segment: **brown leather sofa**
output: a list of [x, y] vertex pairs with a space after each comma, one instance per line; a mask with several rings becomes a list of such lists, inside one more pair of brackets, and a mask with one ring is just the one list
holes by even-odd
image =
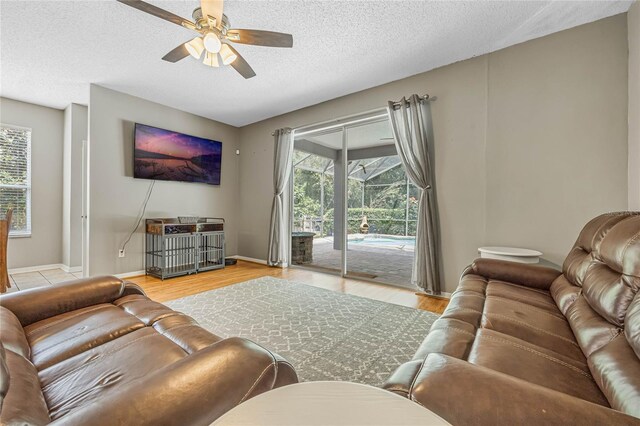
[[191, 318], [147, 298], [139, 287], [112, 277], [98, 277], [70, 282], [51, 287], [13, 293], [0, 297], [0, 424], [40, 425], [49, 423], [71, 425], [81, 424], [102, 425], [124, 424], [129, 425], [206, 425], [244, 400], [276, 387], [297, 382], [297, 376], [291, 365], [276, 355], [250, 341], [239, 338], [221, 339], [202, 328]]
[[640, 213], [623, 212], [598, 216], [585, 226], [564, 263], [562, 272], [539, 266], [479, 258], [464, 271], [459, 285], [442, 317], [436, 321], [412, 361], [401, 365], [384, 385], [386, 389], [407, 397], [431, 410], [455, 425], [574, 424], [585, 425], [640, 424], [640, 221]]

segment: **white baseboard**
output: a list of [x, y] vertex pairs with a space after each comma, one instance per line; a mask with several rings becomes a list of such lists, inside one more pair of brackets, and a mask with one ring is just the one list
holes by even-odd
[[27, 267], [15, 268], [9, 269], [8, 272], [10, 274], [18, 274], [23, 273], [36, 272], [53, 269], [61, 269], [65, 265], [59, 264], [50, 264], [46, 265], [39, 265]]
[[138, 271], [134, 271], [123, 273], [118, 274], [114, 274], [114, 276], [121, 279], [128, 278], [136, 276], [145, 275], [145, 270], [140, 270]]
[[[8, 269], [8, 274], [16, 274], [33, 272], [37, 272], [54, 269], [60, 269], [68, 273], [73, 273], [82, 272], [82, 267], [70, 267], [66, 265], [60, 264], [51, 264], [47, 265], [40, 265], [28, 267]], [[133, 271], [114, 275], [118, 278], [127, 278], [135, 276], [144, 275], [146, 271], [142, 270], [137, 271]]]
[[232, 255], [234, 256], [229, 256], [229, 257], [249, 262], [256, 263], [264, 265], [267, 265], [267, 261], [265, 260], [248, 257], [237, 255]]
[[54, 269], [60, 269], [68, 273], [82, 272], [82, 266], [70, 267], [66, 265], [62, 264], [50, 264], [46, 265], [40, 265], [25, 267], [8, 269], [8, 274], [17, 274], [33, 272], [37, 272]]

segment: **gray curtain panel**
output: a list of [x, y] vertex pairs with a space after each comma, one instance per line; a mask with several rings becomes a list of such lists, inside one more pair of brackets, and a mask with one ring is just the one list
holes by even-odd
[[287, 248], [288, 230], [288, 215], [284, 212], [285, 202], [285, 189], [288, 183], [292, 164], [293, 148], [293, 134], [290, 128], [277, 129], [274, 133], [274, 173], [273, 177], [274, 187], [274, 194], [271, 212], [271, 218], [269, 236], [268, 264], [272, 266], [277, 266], [282, 265], [288, 262], [288, 252]]
[[388, 110], [397, 151], [406, 172], [411, 181], [421, 190], [418, 210], [417, 229], [412, 276], [412, 283], [428, 293], [435, 294], [441, 294], [441, 267], [440, 228], [435, 185], [435, 181], [431, 117], [429, 102], [421, 99], [418, 95], [412, 95], [409, 99], [403, 98], [398, 102], [388, 101]]

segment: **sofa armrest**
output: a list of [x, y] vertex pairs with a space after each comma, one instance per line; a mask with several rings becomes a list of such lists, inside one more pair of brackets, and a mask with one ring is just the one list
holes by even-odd
[[392, 392], [409, 399], [412, 386], [418, 374], [421, 370], [423, 363], [423, 359], [415, 360], [415, 359], [402, 364], [388, 377], [383, 385], [384, 389]]
[[533, 264], [527, 264], [493, 259], [481, 258], [477, 258], [465, 271], [462, 275], [470, 274], [474, 274], [482, 276], [488, 279], [500, 280], [518, 284], [528, 287], [539, 289], [548, 290], [553, 282], [562, 272], [554, 269]]
[[[92, 425], [133, 424], [138, 425], [208, 425], [224, 413], [247, 399], [278, 386], [297, 382], [297, 377], [290, 365], [255, 343], [241, 338], [228, 338], [203, 349], [143, 379], [135, 381], [86, 406], [77, 409], [58, 419], [52, 424], [85, 425], [90, 418]], [[281, 374], [290, 379], [283, 382]]]
[[619, 425], [640, 425], [639, 419], [608, 408], [501, 373], [455, 358], [436, 353], [428, 355], [410, 391], [410, 398], [439, 415], [454, 425], [474, 424], [501, 425], [528, 424], [561, 425], [573, 424], [588, 425], [614, 424]]
[[134, 283], [129, 281], [125, 281], [124, 284], [124, 288], [121, 297], [124, 297], [130, 295], [136, 294], [146, 296], [146, 294], [142, 288], [138, 285]]
[[112, 276], [98, 276], [70, 281], [59, 284], [11, 293], [0, 296], [0, 304], [14, 313], [19, 320], [23, 327], [44, 319], [67, 312], [102, 303], [109, 303], [122, 296], [125, 289], [125, 285], [122, 280]]

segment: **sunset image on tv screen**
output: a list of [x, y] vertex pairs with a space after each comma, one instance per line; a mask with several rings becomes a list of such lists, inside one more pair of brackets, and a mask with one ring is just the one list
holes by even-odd
[[222, 142], [210, 140], [136, 123], [135, 128], [134, 178], [206, 183], [214, 185], [220, 185]]

